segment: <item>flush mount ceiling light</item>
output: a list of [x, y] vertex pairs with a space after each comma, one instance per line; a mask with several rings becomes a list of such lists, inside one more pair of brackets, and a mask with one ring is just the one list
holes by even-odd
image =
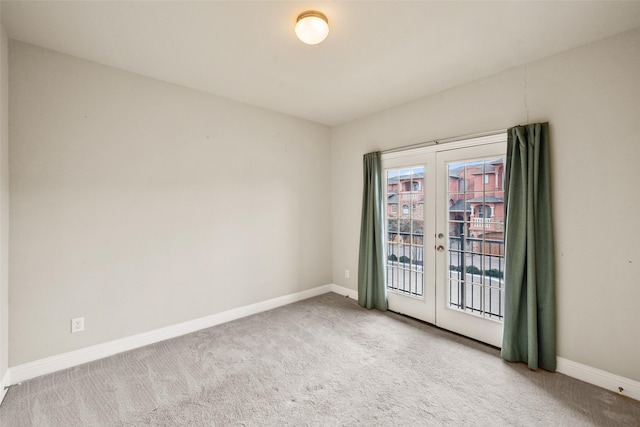
[[298, 38], [304, 43], [312, 45], [320, 43], [327, 37], [329, 30], [328, 21], [326, 16], [320, 12], [311, 10], [302, 13], [298, 16], [295, 28], [295, 32]]

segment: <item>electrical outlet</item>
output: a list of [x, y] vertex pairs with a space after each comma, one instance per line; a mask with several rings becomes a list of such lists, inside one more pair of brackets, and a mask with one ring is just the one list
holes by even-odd
[[84, 331], [84, 317], [79, 317], [81, 318], [75, 318], [71, 319], [71, 334], [76, 333]]
[[345, 276], [345, 278], [349, 278], [350, 276], [350, 272], [349, 270], [345, 270], [344, 274]]

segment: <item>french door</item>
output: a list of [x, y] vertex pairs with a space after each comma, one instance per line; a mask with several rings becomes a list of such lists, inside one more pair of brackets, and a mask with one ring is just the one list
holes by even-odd
[[502, 319], [504, 312], [504, 159], [506, 148], [506, 134], [502, 134], [383, 155], [385, 189], [386, 283], [390, 310], [405, 314], [487, 343], [500, 347], [502, 338]]

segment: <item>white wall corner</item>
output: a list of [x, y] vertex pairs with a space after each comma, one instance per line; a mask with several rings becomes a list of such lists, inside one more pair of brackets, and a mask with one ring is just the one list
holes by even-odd
[[[578, 363], [561, 357], [557, 357], [557, 372], [564, 374], [571, 377], [603, 388], [618, 394], [632, 398], [636, 400], [640, 400], [640, 382], [589, 366]], [[618, 390], [621, 386], [622, 391]]]
[[331, 284], [330, 287], [330, 291], [338, 294], [343, 295], [351, 299], [358, 300], [358, 294], [357, 290], [353, 290], [336, 284]]
[[[207, 328], [289, 304], [310, 298], [333, 291], [344, 295], [345, 293], [336, 291], [332, 288], [337, 285], [327, 284], [303, 291], [252, 304], [223, 312], [162, 328], [58, 355], [11, 367], [5, 376], [7, 382], [2, 384], [15, 384], [30, 379], [100, 359], [124, 352]], [[346, 288], [338, 287], [348, 292]]]

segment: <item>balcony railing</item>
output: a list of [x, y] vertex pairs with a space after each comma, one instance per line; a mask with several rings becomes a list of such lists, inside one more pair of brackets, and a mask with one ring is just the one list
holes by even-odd
[[[497, 320], [502, 320], [504, 313], [504, 240], [473, 238], [458, 236], [449, 236], [449, 242], [447, 266], [449, 270], [447, 287], [449, 296], [449, 306], [470, 313]], [[417, 297], [422, 297], [424, 292], [423, 274], [424, 250], [422, 244], [402, 243], [387, 241], [387, 289]], [[408, 239], [423, 236], [406, 233], [399, 233]]]
[[458, 309], [485, 317], [497, 320], [502, 320], [504, 313], [504, 240], [481, 239], [462, 236], [449, 236], [450, 243], [448, 252], [449, 280], [448, 288], [449, 296], [449, 305]]
[[472, 217], [470, 221], [470, 228], [478, 230], [482, 229], [494, 231], [504, 231], [504, 226], [503, 219], [494, 217], [487, 218], [477, 217]]
[[[386, 272], [387, 276], [386, 283], [388, 289], [415, 297], [422, 297], [424, 292], [423, 264], [424, 258], [424, 250], [422, 244], [417, 245], [389, 242], [387, 242], [387, 264]], [[401, 233], [407, 238], [418, 238], [422, 239], [422, 235], [415, 234]]]
[[472, 226], [481, 228], [486, 225], [488, 226], [492, 223], [491, 218], [488, 218], [476, 217], [472, 219]]

